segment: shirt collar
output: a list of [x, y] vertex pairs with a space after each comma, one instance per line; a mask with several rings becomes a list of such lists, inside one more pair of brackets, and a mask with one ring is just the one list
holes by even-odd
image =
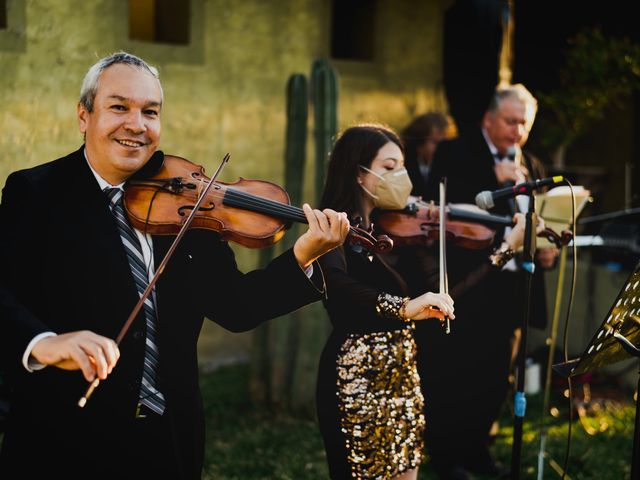
[[482, 133], [485, 140], [493, 156], [495, 157], [500, 154], [499, 153], [497, 148], [492, 142], [485, 128], [482, 128]]
[[513, 150], [509, 156], [508, 154], [504, 155], [500, 154], [496, 146], [491, 141], [486, 129], [482, 128], [482, 133], [489, 148], [496, 162], [500, 159], [504, 159], [507, 158], [514, 161], [519, 165], [519, 157], [520, 147], [517, 145], [514, 146]]

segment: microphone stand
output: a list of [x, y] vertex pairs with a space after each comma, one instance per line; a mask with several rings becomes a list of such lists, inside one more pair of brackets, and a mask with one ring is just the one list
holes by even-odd
[[517, 359], [517, 386], [514, 401], [514, 420], [513, 441], [511, 461], [511, 480], [516, 480], [520, 479], [523, 423], [526, 407], [526, 400], [524, 390], [525, 381], [526, 353], [528, 328], [530, 313], [532, 278], [535, 270], [534, 257], [536, 246], [536, 236], [533, 232], [533, 221], [535, 217], [535, 198], [532, 193], [529, 200], [528, 211], [525, 216], [525, 227], [523, 263], [522, 267], [526, 274], [524, 281], [524, 297], [523, 312], [521, 324], [521, 342]]
[[562, 303], [562, 291], [564, 284], [564, 276], [566, 268], [567, 250], [566, 246], [561, 247], [554, 309], [550, 334], [546, 341], [549, 347], [546, 372], [545, 377], [545, 384], [543, 396], [543, 404], [540, 425], [540, 443], [538, 457], [538, 467], [537, 480], [543, 480], [544, 464], [544, 460], [546, 453], [547, 427], [546, 422], [546, 418], [549, 407], [551, 390], [552, 368], [554, 357], [560, 311]]

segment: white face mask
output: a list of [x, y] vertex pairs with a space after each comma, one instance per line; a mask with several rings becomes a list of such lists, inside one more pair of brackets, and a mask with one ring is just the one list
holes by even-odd
[[395, 210], [402, 209], [406, 206], [407, 201], [413, 186], [407, 172], [406, 168], [403, 167], [387, 171], [381, 175], [360, 164], [360, 168], [376, 176], [380, 180], [375, 184], [374, 192], [370, 192], [364, 185], [360, 184], [362, 188], [373, 200], [374, 205], [379, 208]]

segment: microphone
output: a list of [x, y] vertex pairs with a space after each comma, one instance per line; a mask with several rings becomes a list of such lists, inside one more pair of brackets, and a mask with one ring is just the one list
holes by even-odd
[[564, 176], [555, 176], [529, 182], [525, 182], [515, 185], [493, 191], [481, 191], [476, 195], [475, 200], [477, 206], [485, 210], [493, 208], [496, 200], [504, 198], [511, 198], [520, 195], [529, 195], [534, 191], [544, 187], [558, 184], [564, 181]]

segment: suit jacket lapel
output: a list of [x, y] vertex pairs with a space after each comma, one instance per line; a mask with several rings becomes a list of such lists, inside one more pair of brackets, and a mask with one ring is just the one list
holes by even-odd
[[495, 161], [490, 149], [480, 129], [478, 129], [476, 134], [472, 138], [472, 148], [478, 158], [478, 165], [481, 172], [481, 181], [483, 184], [483, 188], [493, 190], [499, 188], [500, 186], [497, 181], [494, 170]]
[[69, 157], [65, 175], [72, 188], [67, 190], [62, 203], [75, 215], [74, 221], [68, 224], [73, 231], [71, 235], [80, 237], [77, 248], [85, 251], [81, 256], [88, 264], [83, 267], [91, 270], [87, 278], [96, 276], [114, 280], [108, 282], [109, 292], [94, 292], [99, 297], [113, 299], [120, 316], [126, 312], [125, 319], [103, 319], [110, 324], [109, 330], [117, 326], [117, 332], [137, 301], [138, 296], [126, 255], [113, 214], [109, 208], [107, 198], [100, 188], [85, 159], [82, 148]]
[[[476, 191], [487, 190], [492, 191], [504, 187], [498, 183], [494, 168], [495, 160], [480, 128], [476, 132], [471, 138], [472, 151], [474, 151], [478, 159], [478, 169], [475, 176], [480, 187]], [[499, 201], [492, 211], [493, 213], [510, 214], [515, 214], [515, 202], [511, 203], [507, 201]]]

